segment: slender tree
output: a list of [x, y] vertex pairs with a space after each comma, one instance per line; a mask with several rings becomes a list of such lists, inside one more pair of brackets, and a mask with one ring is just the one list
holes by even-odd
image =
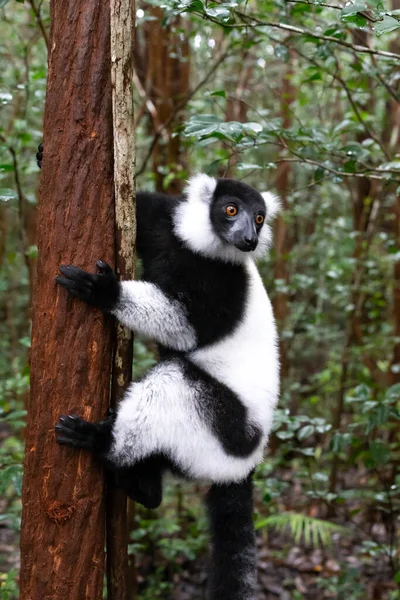
[[85, 0], [52, 0], [49, 62], [44, 127], [45, 152], [39, 198], [37, 287], [34, 300], [31, 372], [32, 376], [31, 400], [27, 423], [21, 542], [21, 600], [57, 599], [98, 600], [102, 597], [104, 562], [104, 537], [105, 521], [102, 471], [89, 454], [75, 452], [55, 444], [54, 426], [61, 413], [77, 413], [90, 420], [99, 420], [104, 414], [108, 405], [111, 357], [111, 323], [98, 312], [69, 299], [62, 289], [57, 289], [55, 279], [60, 263], [73, 263], [91, 271], [100, 257], [114, 264], [114, 231], [115, 225], [112, 156], [113, 151], [110, 52], [110, 13], [108, 4]]
[[[123, 279], [133, 279], [134, 273], [136, 221], [135, 216], [135, 163], [133, 97], [132, 79], [133, 72], [134, 25], [135, 5], [134, 0], [111, 0], [111, 42], [114, 163], [116, 234], [116, 265], [119, 276]], [[127, 499], [123, 490], [114, 488], [109, 480], [107, 494], [107, 587], [109, 600], [126, 600], [133, 597], [133, 586], [129, 585], [127, 544], [128, 540]], [[115, 408], [123, 392], [131, 380], [132, 372], [133, 337], [130, 331], [118, 323], [117, 328], [117, 340], [114, 356], [111, 403]]]

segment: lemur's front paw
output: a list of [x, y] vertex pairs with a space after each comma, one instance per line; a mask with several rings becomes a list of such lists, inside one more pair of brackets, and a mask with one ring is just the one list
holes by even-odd
[[38, 167], [40, 168], [42, 167], [43, 153], [43, 143], [40, 143], [38, 147], [38, 151], [36, 154], [36, 158]]
[[110, 449], [112, 438], [112, 429], [115, 418], [115, 412], [113, 415], [97, 423], [91, 423], [86, 421], [80, 417], [75, 415], [62, 415], [55, 426], [56, 438], [57, 443], [79, 449], [84, 449], [90, 451], [100, 457], [104, 457]]
[[96, 426], [75, 415], [62, 415], [55, 426], [56, 440], [59, 444], [69, 446], [75, 448], [85, 449], [94, 452], [94, 443], [96, 430]]
[[72, 265], [66, 265], [60, 266], [60, 270], [63, 276], [56, 276], [56, 282], [66, 288], [71, 295], [79, 299], [99, 308], [105, 312], [110, 312], [116, 307], [120, 293], [120, 287], [115, 274], [109, 265], [102, 260], [98, 260], [96, 264], [100, 272], [99, 274], [88, 273], [81, 269]]

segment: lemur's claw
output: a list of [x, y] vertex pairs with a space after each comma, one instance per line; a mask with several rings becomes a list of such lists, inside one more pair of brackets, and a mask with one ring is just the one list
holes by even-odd
[[112, 269], [108, 263], [100, 259], [98, 260], [97, 260], [96, 264], [99, 270], [105, 274], [113, 272]]

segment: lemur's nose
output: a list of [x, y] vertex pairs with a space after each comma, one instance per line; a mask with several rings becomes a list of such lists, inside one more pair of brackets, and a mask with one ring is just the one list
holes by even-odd
[[253, 236], [251, 237], [245, 237], [244, 240], [245, 245], [251, 250], [253, 250], [256, 248], [258, 241], [257, 237]]

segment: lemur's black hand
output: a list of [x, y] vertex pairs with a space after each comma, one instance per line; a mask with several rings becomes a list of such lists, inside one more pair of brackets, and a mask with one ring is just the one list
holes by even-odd
[[112, 441], [112, 429], [115, 418], [115, 413], [109, 411], [106, 419], [96, 423], [91, 423], [86, 421], [80, 417], [75, 415], [62, 415], [55, 426], [56, 440], [59, 444], [68, 446], [79, 449], [84, 449], [92, 452], [100, 458], [104, 458], [110, 449]]
[[38, 151], [36, 154], [36, 158], [38, 167], [40, 168], [42, 167], [43, 153], [43, 143], [40, 143], [38, 147]]
[[81, 269], [72, 265], [66, 265], [60, 266], [60, 270], [63, 276], [56, 276], [56, 282], [66, 288], [71, 295], [106, 312], [112, 311], [117, 305], [120, 293], [120, 287], [115, 274], [109, 265], [102, 260], [98, 260], [96, 264], [100, 272], [99, 274], [88, 273]]

